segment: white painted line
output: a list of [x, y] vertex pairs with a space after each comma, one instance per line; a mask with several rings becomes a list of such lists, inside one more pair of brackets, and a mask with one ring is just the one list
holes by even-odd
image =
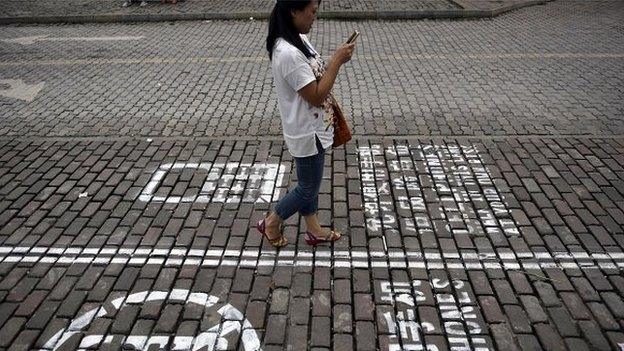
[[0, 41], [7, 43], [16, 43], [22, 45], [31, 45], [43, 41], [56, 42], [79, 41], [85, 41], [89, 42], [100, 41], [134, 41], [141, 40], [145, 37], [141, 36], [112, 36], [90, 37], [49, 37], [46, 35], [39, 35], [37, 36], [21, 37], [10, 39], [0, 39]]
[[608, 270], [617, 270], [624, 266], [624, 253], [597, 253], [589, 255], [585, 252], [541, 252], [495, 253], [455, 252], [449, 253], [429, 252], [423, 253], [393, 251], [389, 253], [381, 251], [348, 251], [344, 250], [326, 251], [299, 251], [288, 250], [277, 252], [271, 248], [266, 251], [254, 250], [224, 250], [220, 249], [200, 250], [190, 250], [180, 247], [156, 250], [116, 248], [78, 248], [64, 249], [60, 248], [0, 246], [0, 251], [6, 254], [0, 262], [10, 264], [22, 262], [31, 263], [39, 262], [65, 264], [82, 263], [105, 264], [126, 264], [135, 266], [150, 265], [180, 266], [192, 264], [206, 267], [231, 266], [249, 267], [266, 266], [329, 266], [351, 268], [364, 268], [368, 267], [395, 268], [464, 269], [476, 269], [491, 268], [508, 270], [550, 268], [589, 269], [598, 268]]

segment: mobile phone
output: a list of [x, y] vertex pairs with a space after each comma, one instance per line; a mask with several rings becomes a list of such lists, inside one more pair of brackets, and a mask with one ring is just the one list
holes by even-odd
[[360, 32], [356, 30], [355, 29], [349, 38], [346, 42], [346, 44], [350, 44], [354, 42], [360, 34]]

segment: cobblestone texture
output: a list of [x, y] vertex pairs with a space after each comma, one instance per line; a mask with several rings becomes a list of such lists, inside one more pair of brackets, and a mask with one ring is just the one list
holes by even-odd
[[[310, 36], [320, 50], [327, 54], [356, 27], [363, 33], [355, 59], [345, 66], [335, 90], [344, 107], [355, 133], [361, 135], [506, 135], [623, 134], [622, 118], [623, 37], [624, 5], [619, 1], [584, 2], [559, 1], [543, 6], [525, 9], [492, 20], [472, 22], [413, 21], [375, 22], [319, 21]], [[269, 64], [264, 49], [265, 22], [213, 22], [163, 24], [55, 26], [5, 26], [0, 36], [7, 39], [42, 35], [55, 38], [130, 36], [143, 39], [124, 41], [40, 41], [30, 45], [7, 43], [0, 48], [0, 69], [3, 79], [21, 79], [30, 84], [44, 82], [45, 86], [31, 103], [0, 96], [0, 134], [14, 136], [99, 136], [122, 135], [162, 136], [278, 136], [281, 132]]]
[[[0, 36], [7, 38], [54, 33], [50, 37], [146, 36], [145, 41], [105, 43], [94, 41], [42, 42], [28, 46], [12, 43], [0, 45], [0, 78], [47, 82], [32, 102], [0, 99], [0, 349], [117, 349], [374, 350], [421, 349], [536, 350], [619, 350], [624, 344], [624, 143], [622, 132], [622, 4], [615, 2], [558, 2], [481, 22], [357, 22], [365, 33], [358, 57], [341, 76], [337, 88], [357, 134], [353, 141], [327, 155], [319, 201], [320, 222], [345, 232], [337, 243], [311, 248], [303, 239], [304, 224], [296, 215], [284, 224], [289, 246], [275, 251], [253, 227], [296, 180], [293, 161], [282, 142], [266, 60], [259, 46], [263, 25], [255, 22], [205, 22], [152, 25], [6, 26]], [[315, 40], [326, 52], [356, 22], [319, 22]]]
[[[515, 138], [361, 139], [333, 151], [326, 163], [327, 186], [321, 189], [321, 198], [344, 190], [348, 195], [343, 202], [349, 211], [323, 222], [346, 232], [346, 237], [331, 247], [309, 248], [299, 234], [303, 225], [293, 217], [284, 228], [291, 244], [277, 253], [254, 231], [253, 224], [272, 206], [257, 197], [236, 197], [253, 189], [253, 178], [239, 167], [224, 169], [215, 191], [202, 193], [212, 176], [191, 164], [227, 162], [237, 164], [277, 163], [286, 165], [284, 176], [273, 185], [282, 191], [294, 178], [292, 162], [280, 141], [183, 140], [157, 139], [150, 142], [128, 139], [93, 141], [2, 141], [0, 163], [0, 306], [7, 316], [0, 321], [2, 347], [56, 346], [75, 347], [118, 342], [135, 345], [198, 345], [201, 331], [230, 327], [221, 336], [219, 350], [243, 341], [240, 325], [225, 322], [244, 317], [254, 329], [253, 338], [269, 349], [289, 345], [295, 348], [328, 347], [384, 349], [442, 345], [489, 349], [539, 347], [564, 350], [575, 339], [594, 348], [616, 348], [622, 340], [623, 295], [619, 288], [624, 261], [624, 167], [623, 138]], [[544, 217], [555, 201], [569, 212], [565, 217], [580, 218], [584, 212], [594, 213], [591, 225], [576, 229]], [[99, 317], [84, 325], [73, 324], [84, 333], [72, 334], [66, 327], [98, 306], [118, 311], [114, 320]], [[151, 193], [169, 195], [167, 202], [142, 197], [161, 165], [174, 163], [190, 168], [171, 168]], [[534, 220], [557, 229], [531, 240]], [[176, 201], [175, 193], [207, 197], [207, 201]], [[537, 210], [530, 194], [545, 194]], [[512, 213], [520, 213], [529, 221], [515, 222]], [[592, 239], [591, 233], [603, 233], [602, 243]], [[330, 203], [320, 206], [321, 214], [331, 211]], [[359, 213], [366, 221], [349, 221]], [[51, 337], [62, 330], [67, 337]], [[545, 171], [558, 173], [544, 178]], [[98, 339], [102, 332], [111, 339]], [[223, 183], [228, 192], [218, 192]]]
[[[142, 14], [195, 13], [199, 14], [212, 13], [269, 13], [276, 0], [188, 0], [182, 1], [175, 5], [160, 5], [158, 0], [147, 0], [148, 6], [139, 8], [140, 1], [132, 1], [137, 4], [127, 8], [121, 7], [125, 0], [99, 0], [95, 2], [88, 0], [69, 0], [65, 1], [53, 0], [40, 1], [34, 0], [17, 1], [13, 0], [5, 0], [0, 11], [0, 17], [41, 16], [93, 15], [106, 14]], [[427, 10], [444, 10], [461, 8], [455, 2], [448, 0], [327, 0], [321, 2], [321, 10], [327, 11], [352, 12], [378, 11]]]

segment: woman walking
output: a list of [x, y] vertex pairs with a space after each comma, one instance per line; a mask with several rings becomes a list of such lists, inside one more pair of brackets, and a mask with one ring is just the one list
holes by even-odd
[[341, 66], [350, 60], [355, 48], [355, 44], [344, 44], [339, 47], [326, 65], [309, 41], [306, 35], [310, 30], [316, 18], [320, 0], [277, 0], [269, 21], [269, 29], [266, 46], [269, 54], [278, 100], [278, 106], [281, 116], [283, 135], [289, 151], [294, 158], [298, 180], [298, 184], [279, 201], [274, 211], [258, 223], [257, 228], [274, 247], [286, 246], [287, 241], [281, 232], [281, 223], [297, 212], [304, 217], [306, 225], [305, 241], [312, 246], [337, 240], [342, 236], [339, 232], [322, 228], [317, 218], [318, 194], [322, 177], [325, 152], [333, 144], [333, 127], [328, 98]]

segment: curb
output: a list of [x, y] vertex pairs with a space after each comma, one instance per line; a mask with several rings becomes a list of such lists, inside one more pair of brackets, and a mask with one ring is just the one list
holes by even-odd
[[[44, 16], [29, 16], [7, 17], [0, 18], [0, 25], [13, 24], [91, 23], [165, 22], [170, 21], [217, 20], [247, 20], [251, 19], [266, 20], [270, 16], [269, 12], [214, 12], [212, 13], [185, 13], [163, 14], [118, 14], [112, 13], [92, 15]], [[507, 12], [525, 7], [544, 4], [554, 0], [531, 0], [486, 10], [467, 7], [459, 0], [452, 0], [463, 9], [449, 10], [382, 11], [325, 11], [319, 14], [319, 19], [358, 20], [398, 20], [421, 19], [472, 19], [491, 18]]]

